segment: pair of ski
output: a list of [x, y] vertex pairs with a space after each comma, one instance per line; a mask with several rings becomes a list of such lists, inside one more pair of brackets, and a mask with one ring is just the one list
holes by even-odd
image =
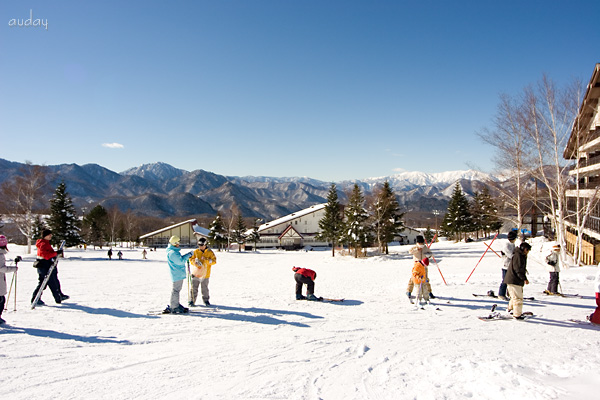
[[557, 293], [553, 293], [546, 291], [545, 290], [542, 294], [550, 296], [566, 297], [575, 298], [580, 298], [583, 297], [578, 294], [571, 294]]
[[[48, 282], [52, 273], [56, 267], [58, 263], [58, 254], [55, 258], [53, 263], [49, 269], [47, 274], [44, 279], [32, 303], [31, 304], [31, 309], [35, 309], [39, 300], [41, 297], [44, 290], [45, 289]], [[59, 253], [62, 251], [66, 242], [67, 241], [63, 240], [60, 245], [59, 249], [57, 253]]]
[[[473, 294], [473, 296], [478, 297], [486, 297], [495, 298], [495, 299], [499, 298], [499, 297], [495, 295], [483, 294]], [[524, 297], [523, 300], [533, 301], [536, 299], [533, 297]]]
[[518, 319], [509, 314], [503, 314], [497, 311], [496, 312], [497, 304], [494, 304], [491, 308], [489, 316], [481, 316], [477, 318], [483, 321], [485, 321], [509, 320], [510, 319], [520, 320], [525, 321], [535, 316], [532, 312], [525, 312], [521, 315], [523, 318]]
[[[346, 299], [342, 298], [331, 298], [319, 297], [318, 300], [313, 300], [311, 301], [328, 302], [342, 302]], [[300, 299], [303, 300], [308, 300], [306, 299]]]
[[147, 315], [155, 316], [164, 315], [182, 315], [199, 314], [203, 314], [207, 312], [215, 312], [219, 311], [218, 308], [214, 307], [210, 307], [206, 306], [207, 307], [197, 307], [194, 309], [188, 309], [188, 311], [183, 313], [175, 313], [167, 312], [164, 310], [152, 310], [147, 313]]

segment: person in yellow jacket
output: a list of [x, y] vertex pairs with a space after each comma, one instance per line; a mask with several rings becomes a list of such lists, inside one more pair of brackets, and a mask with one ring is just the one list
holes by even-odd
[[427, 272], [426, 268], [429, 264], [429, 259], [425, 257], [421, 260], [416, 261], [415, 260], [411, 278], [418, 290], [417, 297], [416, 295], [417, 305], [421, 300], [421, 299], [428, 303], [430, 296], [428, 287], [427, 282]]
[[198, 241], [198, 249], [196, 249], [190, 259], [191, 267], [192, 282], [191, 299], [188, 305], [192, 306], [195, 304], [198, 294], [198, 288], [200, 285], [203, 302], [206, 306], [210, 306], [209, 297], [209, 291], [208, 287], [211, 270], [212, 265], [216, 264], [216, 257], [213, 251], [207, 247], [207, 240], [201, 237]]

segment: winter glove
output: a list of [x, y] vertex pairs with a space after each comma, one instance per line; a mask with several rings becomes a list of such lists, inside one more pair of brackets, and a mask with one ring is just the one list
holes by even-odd
[[63, 255], [64, 253], [63, 249], [60, 249], [56, 251], [57, 253], [57, 255]]
[[22, 261], [22, 257], [21, 256], [17, 256], [14, 260], [15, 263], [18, 263]]

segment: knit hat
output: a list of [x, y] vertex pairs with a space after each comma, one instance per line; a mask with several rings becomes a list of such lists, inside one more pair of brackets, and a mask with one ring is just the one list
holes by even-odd
[[517, 232], [513, 230], [512, 229], [509, 233], [508, 231], [508, 236], [507, 234], [508, 240], [515, 240], [517, 237]]
[[6, 237], [7, 236], [1, 235], [0, 236], [0, 247], [6, 247], [8, 243], [8, 241]]
[[421, 244], [425, 243], [424, 237], [420, 235], [419, 234], [416, 238], [416, 242]]
[[428, 266], [429, 264], [429, 259], [426, 257], [422, 259], [421, 262], [424, 266]]
[[52, 232], [50, 229], [44, 229], [42, 232], [42, 238], [43, 238], [53, 233]]
[[170, 240], [169, 238], [169, 242], [171, 245], [175, 245], [179, 244], [180, 240], [181, 239], [177, 236], [171, 236]]

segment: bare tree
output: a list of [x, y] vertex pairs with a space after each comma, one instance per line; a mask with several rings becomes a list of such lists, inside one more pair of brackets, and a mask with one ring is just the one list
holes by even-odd
[[505, 182], [498, 184], [490, 182], [501, 194], [501, 199], [505, 207], [514, 211], [517, 215], [499, 215], [499, 217], [508, 221], [513, 224], [520, 230], [523, 222], [528, 177], [533, 167], [533, 162], [530, 151], [531, 141], [524, 125], [522, 109], [523, 100], [514, 98], [502, 93], [496, 114], [493, 120], [493, 127], [478, 133], [479, 138], [496, 149], [493, 160], [499, 175], [505, 177]]
[[[564, 259], [566, 254], [565, 223], [567, 209], [566, 202], [566, 193], [569, 183], [568, 172], [569, 164], [563, 159], [563, 153], [573, 129], [581, 96], [581, 82], [575, 81], [563, 89], [558, 88], [555, 83], [545, 75], [536, 87], [526, 87], [523, 118], [525, 126], [534, 144], [534, 149], [537, 165], [533, 172], [536, 178], [544, 184], [548, 191], [549, 213], [552, 221], [557, 230], [557, 240], [561, 245], [561, 258]], [[581, 213], [577, 211], [578, 243], [580, 243], [582, 232], [582, 227], [597, 198], [597, 193], [589, 203], [581, 221]], [[580, 256], [579, 245], [577, 245], [575, 259], [579, 260]]]
[[20, 174], [11, 181], [3, 182], [1, 190], [4, 201], [4, 207], [6, 214], [15, 224], [20, 232], [26, 237], [27, 243], [27, 253], [31, 254], [31, 247], [36, 225], [36, 216], [35, 211], [39, 211], [41, 207], [40, 201], [45, 193], [44, 190], [47, 184], [47, 177], [45, 168], [27, 161], [20, 171]]
[[113, 206], [108, 212], [108, 228], [110, 237], [109, 238], [109, 246], [115, 245], [117, 233], [117, 231], [119, 228], [119, 224], [121, 223], [121, 219], [123, 215], [120, 211], [117, 206]]
[[233, 230], [236, 223], [238, 219], [238, 215], [240, 215], [240, 211], [238, 205], [234, 202], [233, 202], [230, 209], [225, 211], [224, 216], [226, 227], [227, 233], [226, 231], [227, 239], [227, 251], [229, 251], [230, 244]]

